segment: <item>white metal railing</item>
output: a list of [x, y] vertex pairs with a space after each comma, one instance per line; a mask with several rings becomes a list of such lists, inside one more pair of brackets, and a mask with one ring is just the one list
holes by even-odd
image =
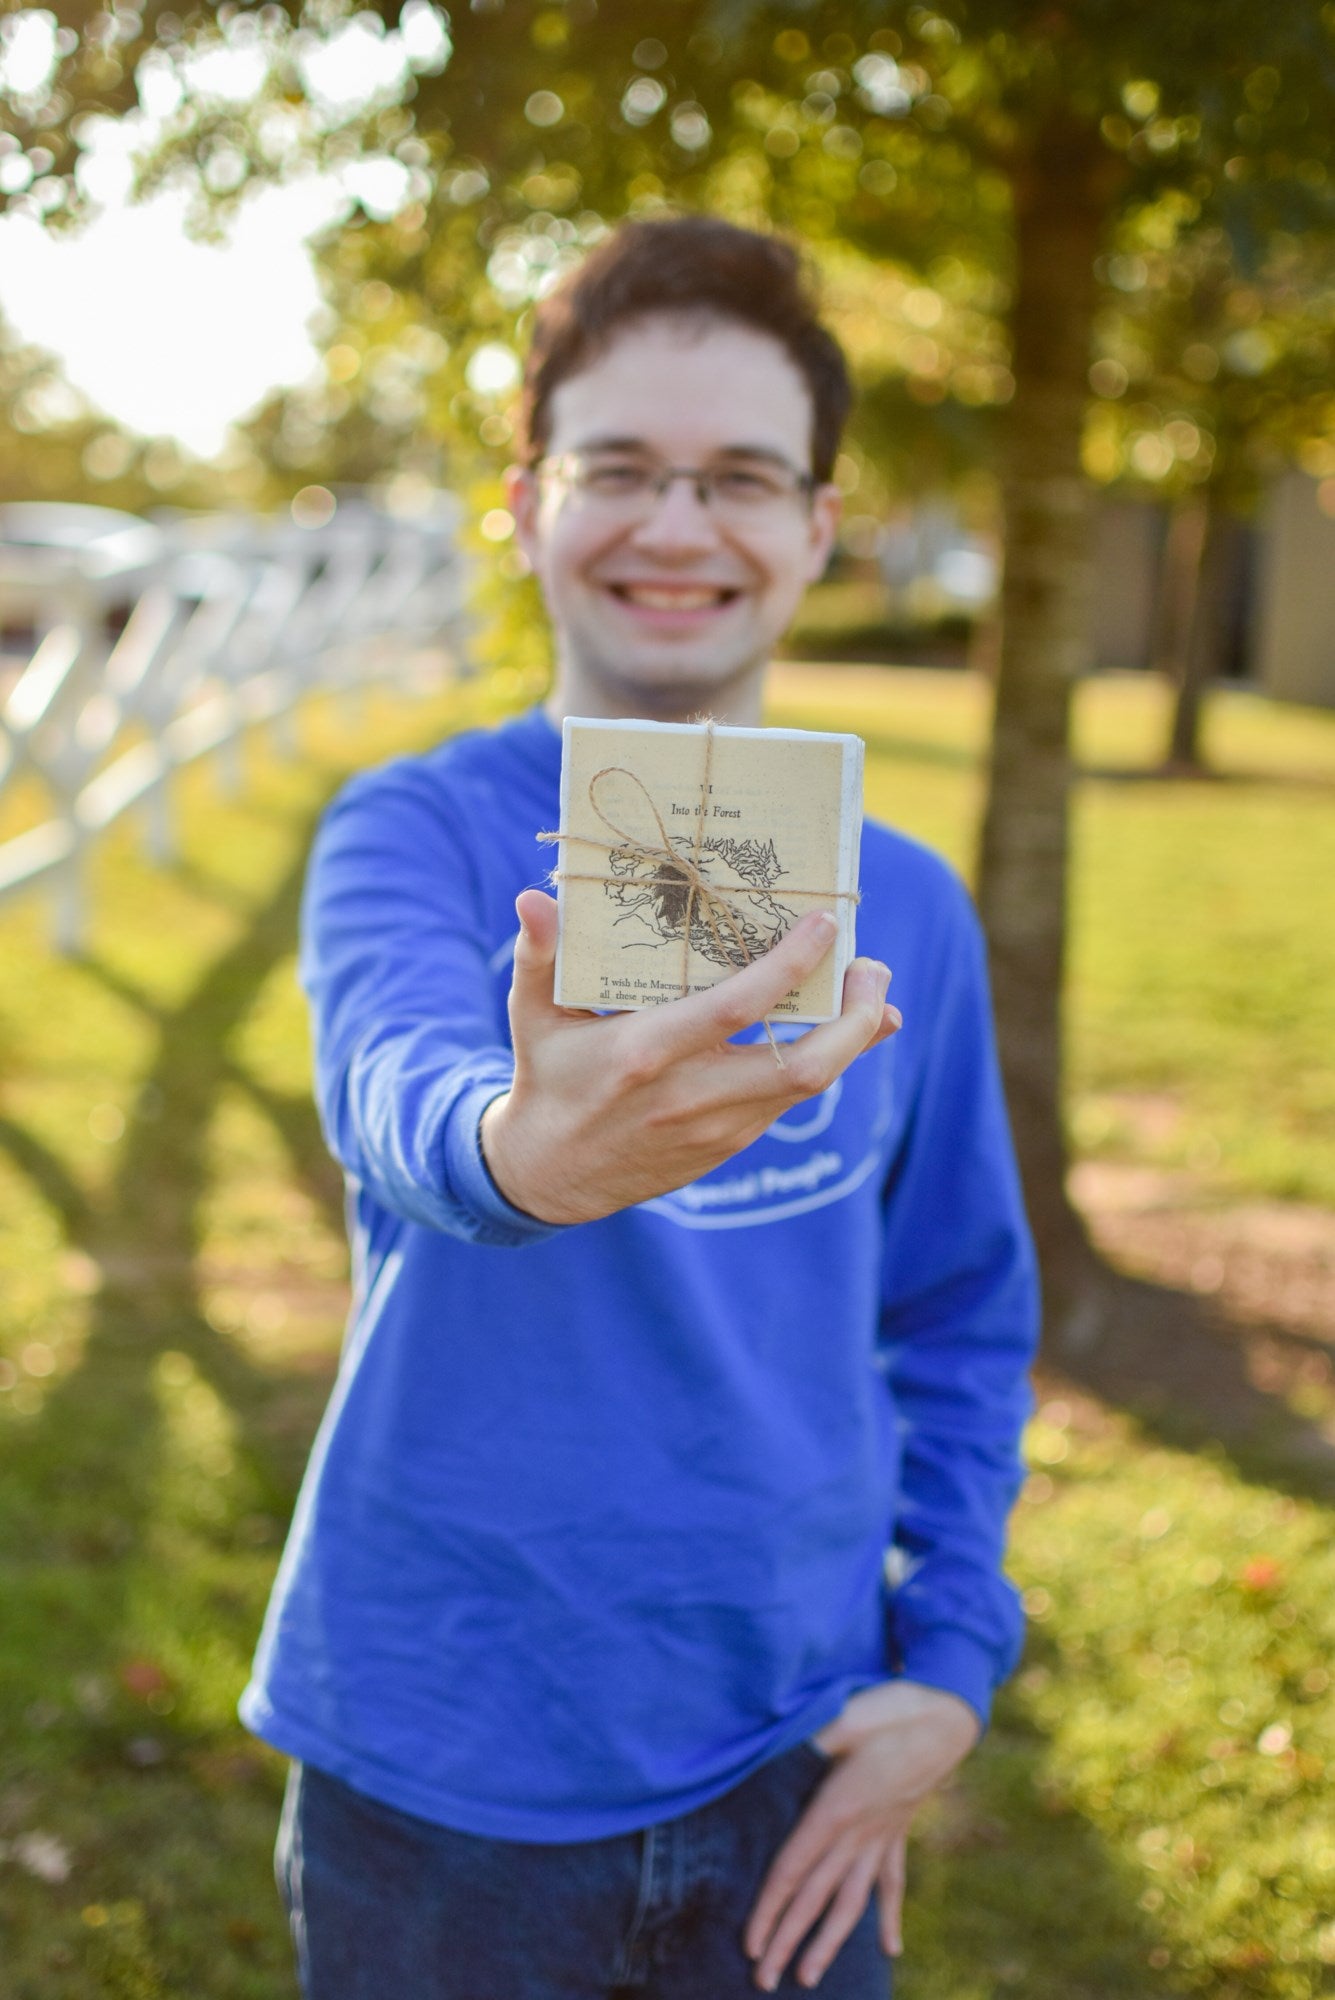
[[[106, 630], [107, 582], [86, 552], [6, 544], [0, 521], [0, 607], [21, 602], [25, 585], [42, 637], [0, 703], [0, 812], [32, 822], [0, 842], [0, 902], [44, 884], [54, 896], [54, 943], [64, 953], [81, 950], [87, 929], [87, 857], [98, 836], [130, 807], [144, 804], [149, 853], [165, 862], [175, 854], [170, 780], [180, 767], [215, 751], [230, 790], [241, 783], [241, 735], [252, 724], [269, 721], [280, 734], [293, 707], [311, 693], [354, 689], [376, 678], [421, 685], [424, 659], [459, 669], [465, 637], [466, 563], [458, 545], [459, 506], [445, 495], [429, 518], [399, 519], [358, 500], [342, 504], [326, 526], [313, 529], [230, 516], [168, 527], [131, 574], [129, 618], [113, 641]], [[20, 785], [34, 793], [36, 806], [22, 811], [15, 801]]]

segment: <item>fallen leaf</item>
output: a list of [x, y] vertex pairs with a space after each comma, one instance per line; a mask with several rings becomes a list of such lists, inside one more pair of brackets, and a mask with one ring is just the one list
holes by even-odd
[[17, 1835], [10, 1844], [10, 1854], [28, 1873], [51, 1885], [63, 1884], [71, 1874], [72, 1862], [68, 1849], [56, 1836], [36, 1830]]
[[169, 1678], [158, 1663], [148, 1658], [135, 1658], [123, 1663], [118, 1670], [118, 1677], [126, 1692], [137, 1699], [145, 1700], [151, 1695], [166, 1692], [170, 1686]]

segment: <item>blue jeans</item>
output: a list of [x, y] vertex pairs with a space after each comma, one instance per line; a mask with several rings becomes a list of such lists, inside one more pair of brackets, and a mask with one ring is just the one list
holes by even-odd
[[[459, 1833], [371, 1800], [309, 1765], [293, 1765], [275, 1857], [279, 1886], [289, 1914], [305, 2000], [744, 2000], [755, 2000], [756, 1989], [742, 1942], [744, 1926], [771, 1860], [829, 1767], [821, 1752], [805, 1743], [768, 1763], [728, 1794], [680, 1818], [625, 1835], [567, 1844], [525, 1844]], [[822, 2000], [888, 2000], [891, 1981], [872, 1902], [820, 1982]], [[796, 1952], [777, 1991], [798, 1994]]]

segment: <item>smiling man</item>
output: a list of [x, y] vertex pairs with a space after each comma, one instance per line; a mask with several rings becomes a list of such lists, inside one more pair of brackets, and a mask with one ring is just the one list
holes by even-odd
[[811, 393], [795, 359], [768, 333], [739, 321], [657, 315], [541, 396], [546, 381], [562, 364], [564, 323], [557, 315], [553, 332], [540, 331], [528, 385], [529, 436], [544, 455], [512, 480], [511, 497], [524, 546], [535, 566], [556, 634], [560, 712], [683, 717], [704, 709], [758, 722], [763, 678], [772, 648], [791, 620], [806, 586], [822, 572], [833, 544], [840, 506], [827, 461], [813, 472]]
[[[294, 1761], [279, 1845], [279, 1872], [307, 2000], [706, 2000], [819, 1986], [833, 2000], [885, 2000], [899, 1936], [906, 1834], [915, 1808], [966, 1756], [1019, 1649], [1018, 1607], [1000, 1568], [1035, 1330], [1035, 1284], [992, 1048], [982, 946], [966, 894], [930, 853], [874, 824], [863, 841], [860, 942], [839, 1018], [792, 1039], [781, 1069], [757, 1038], [760, 1022], [831, 946], [831, 921], [809, 916], [765, 957], [707, 992], [642, 1013], [599, 1017], [552, 1004], [556, 924], [539, 833], [557, 824], [562, 715], [756, 722], [772, 648], [831, 552], [839, 510], [830, 474], [849, 396], [845, 367], [786, 244], [702, 217], [625, 225], [540, 305], [524, 390], [525, 463], [511, 475], [511, 507], [551, 615], [555, 692], [543, 709], [354, 781], [324, 820], [312, 863], [302, 933], [323, 1123], [349, 1181], [356, 1286], [344, 1359], [299, 1504], [242, 1714]], [[905, 1018], [885, 1003], [891, 955]]]

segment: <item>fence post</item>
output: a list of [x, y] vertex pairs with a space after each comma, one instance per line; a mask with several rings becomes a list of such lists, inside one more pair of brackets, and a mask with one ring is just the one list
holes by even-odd
[[178, 848], [175, 830], [173, 806], [170, 789], [174, 773], [168, 768], [149, 792], [146, 799], [145, 846], [150, 859], [160, 865], [166, 865], [177, 858]]
[[63, 611], [7, 694], [0, 722], [0, 797], [7, 807], [17, 785], [33, 781], [49, 795], [49, 816], [0, 842], [0, 901], [39, 885], [51, 896], [54, 949], [69, 956], [86, 949], [94, 842], [129, 807], [141, 815], [147, 853], [164, 864], [179, 853], [175, 785], [180, 767], [202, 756], [214, 757], [221, 790], [235, 794], [244, 788], [246, 730], [261, 724], [279, 757], [299, 753], [301, 702], [308, 693], [333, 693], [350, 728], [365, 722], [375, 680], [423, 692], [464, 628], [457, 551], [449, 546], [458, 510], [447, 508], [432, 536], [366, 507], [331, 532], [294, 535], [270, 523], [207, 522], [161, 535], [141, 525], [157, 552], [126, 563], [139, 597], [114, 648], [107, 645], [105, 574], [92, 555], [62, 556], [58, 580], [46, 559], [25, 571], [43, 591], [42, 624]]
[[215, 771], [220, 792], [227, 798], [236, 798], [243, 791], [244, 783], [243, 726], [238, 716], [231, 733], [219, 744], [215, 753]]
[[284, 708], [276, 711], [269, 724], [269, 743], [274, 755], [284, 762], [292, 762], [298, 754], [299, 744], [295, 720], [295, 709]]
[[53, 940], [56, 951], [63, 957], [75, 957], [82, 953], [86, 937], [87, 909], [84, 842], [78, 839], [72, 853], [56, 872], [54, 889]]

